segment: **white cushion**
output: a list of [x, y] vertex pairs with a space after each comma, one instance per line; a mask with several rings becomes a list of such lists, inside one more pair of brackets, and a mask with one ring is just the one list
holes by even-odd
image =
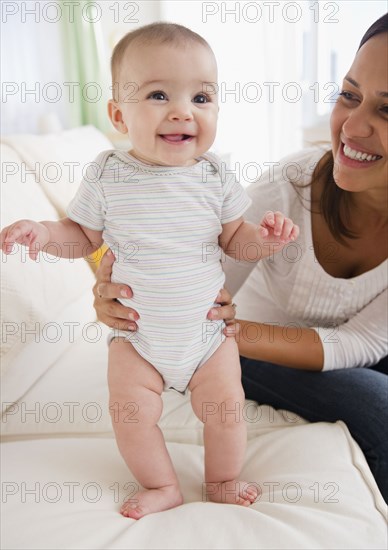
[[273, 431], [249, 441], [241, 479], [257, 484], [262, 491], [260, 499], [249, 508], [204, 502], [202, 492], [204, 451], [202, 446], [172, 443], [167, 445], [179, 478], [185, 503], [177, 508], [147, 516], [138, 521], [122, 517], [119, 513], [120, 504], [127, 495], [132, 495], [138, 486], [120, 456], [114, 439], [78, 438], [22, 441], [3, 444], [2, 454], [2, 547], [9, 549], [129, 549], [207, 549], [211, 548], [226, 549], [378, 549], [386, 548], [387, 536], [384, 505], [357, 446], [353, 443], [343, 424], [322, 424], [319, 429], [313, 424]]
[[89, 125], [56, 133], [37, 135], [20, 134], [2, 137], [2, 141], [15, 149], [23, 160], [24, 166], [23, 170], [35, 170], [37, 174], [37, 180], [57, 210], [60, 216], [64, 217], [66, 208], [78, 188], [84, 173], [100, 152], [112, 148], [111, 142], [98, 130], [94, 127]]
[[[27, 343], [33, 345], [24, 364], [24, 373], [17, 372], [17, 387], [7, 399], [17, 400], [37, 380], [69, 343], [66, 339], [67, 334], [63, 326], [58, 329], [56, 322], [77, 322], [81, 324], [94, 320], [94, 312], [90, 309], [80, 308], [79, 303], [84, 304], [86, 292], [89, 297], [88, 305], [92, 297], [91, 289], [94, 283], [94, 277], [89, 265], [82, 259], [74, 261], [56, 258], [46, 254], [41, 254], [38, 263], [30, 260], [24, 247], [15, 244], [13, 255], [1, 256], [1, 325], [2, 331], [1, 362], [2, 383], [8, 383], [7, 374], [13, 377], [16, 373], [10, 374], [12, 366], [21, 352], [25, 353]], [[27, 174], [24, 180], [21, 176], [20, 169], [21, 159], [9, 146], [1, 145], [2, 164], [1, 205], [1, 223], [3, 227], [21, 218], [30, 218], [38, 221], [44, 219], [57, 220], [57, 213], [46, 197], [32, 174]], [[38, 340], [51, 344], [51, 358], [36, 356], [34, 350]], [[60, 340], [56, 341], [56, 330]]]

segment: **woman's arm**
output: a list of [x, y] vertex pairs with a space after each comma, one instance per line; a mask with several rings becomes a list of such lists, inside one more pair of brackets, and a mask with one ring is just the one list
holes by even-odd
[[324, 328], [320, 327], [316, 329], [319, 334], [323, 344], [325, 360], [324, 365], [324, 371], [338, 369], [358, 367], [366, 367], [377, 364], [381, 359], [388, 355], [388, 290], [386, 289], [345, 323], [331, 328]]
[[386, 289], [353, 317], [341, 325], [330, 327], [318, 327], [310, 328], [270, 325], [256, 322], [236, 320], [236, 326], [230, 328], [229, 333], [235, 335], [241, 355], [253, 359], [266, 361], [293, 368], [308, 370], [322, 370], [326, 371], [339, 369], [372, 366], [388, 355], [388, 338], [387, 315], [388, 290]]
[[240, 355], [249, 358], [273, 363], [284, 366], [298, 369], [318, 371], [322, 370], [324, 362], [323, 346], [320, 338], [315, 329], [273, 325], [248, 321], [236, 320], [239, 326], [239, 330], [236, 335]]

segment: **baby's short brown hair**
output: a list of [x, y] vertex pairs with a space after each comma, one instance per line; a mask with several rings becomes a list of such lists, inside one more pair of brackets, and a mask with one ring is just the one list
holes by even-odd
[[210, 46], [206, 40], [198, 34], [188, 28], [178, 24], [163, 22], [156, 22], [151, 24], [143, 26], [135, 30], [128, 33], [118, 42], [113, 51], [111, 59], [111, 68], [113, 88], [119, 80], [119, 73], [121, 64], [128, 47], [135, 42], [139, 45], [152, 44], [165, 44], [175, 46], [186, 45], [189, 43], [196, 43], [204, 46], [214, 55]]

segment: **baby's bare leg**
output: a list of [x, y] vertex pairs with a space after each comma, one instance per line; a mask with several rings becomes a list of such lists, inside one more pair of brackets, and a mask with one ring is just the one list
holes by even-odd
[[112, 340], [109, 349], [109, 362], [108, 377], [110, 396], [109, 406], [117, 443], [120, 451], [128, 467], [138, 481], [147, 490], [139, 492], [129, 501], [124, 503], [120, 512], [125, 516], [137, 519], [147, 514], [164, 510], [177, 506], [183, 502], [177, 478], [160, 429], [157, 424], [162, 411], [161, 394], [163, 390], [163, 379], [154, 367], [140, 356], [130, 343], [121, 338]]
[[205, 364], [193, 375], [189, 385], [194, 412], [204, 424], [205, 466], [205, 481], [206, 497], [215, 502], [224, 502], [248, 506], [254, 502], [258, 495], [255, 485], [238, 479], [244, 460], [246, 445], [246, 426], [243, 416], [244, 394], [241, 382], [241, 370], [237, 346], [235, 340], [227, 338]]

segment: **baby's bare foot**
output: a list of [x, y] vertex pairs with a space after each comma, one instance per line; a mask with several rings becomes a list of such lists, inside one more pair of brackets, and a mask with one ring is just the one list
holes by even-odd
[[235, 504], [245, 506], [249, 506], [255, 502], [259, 495], [259, 489], [257, 484], [239, 480], [232, 480], [230, 481], [214, 483], [209, 482], [205, 484], [206, 495], [207, 499], [213, 502]]
[[183, 498], [178, 486], [170, 485], [159, 488], [140, 491], [131, 499], [123, 503], [120, 512], [123, 516], [135, 519], [139, 519], [148, 514], [158, 512], [176, 507], [183, 503]]

